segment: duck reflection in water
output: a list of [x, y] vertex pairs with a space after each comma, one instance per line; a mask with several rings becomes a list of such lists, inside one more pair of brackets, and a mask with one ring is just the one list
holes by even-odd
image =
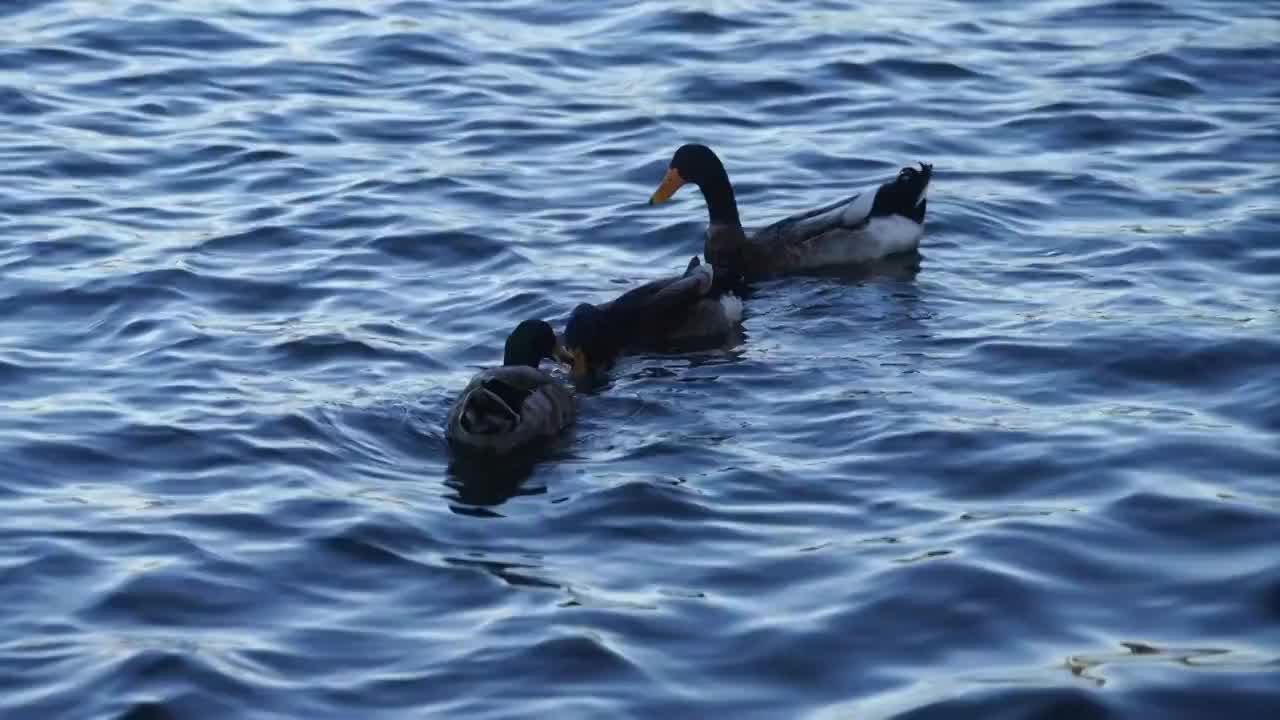
[[[539, 463], [550, 459], [555, 455], [551, 448], [542, 447], [507, 455], [488, 457], [473, 454], [459, 455], [453, 458], [447, 468], [444, 483], [452, 491], [446, 495], [453, 512], [467, 515], [497, 517], [502, 515], [491, 509], [505, 503], [513, 497], [542, 495], [547, 492], [547, 486], [527, 483]], [[569, 429], [561, 442], [572, 442], [572, 429]]]

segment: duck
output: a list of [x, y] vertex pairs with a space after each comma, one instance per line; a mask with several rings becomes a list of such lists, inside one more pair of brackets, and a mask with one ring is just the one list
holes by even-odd
[[505, 341], [503, 366], [483, 370], [473, 377], [451, 408], [445, 424], [446, 439], [456, 450], [503, 455], [529, 449], [552, 438], [574, 422], [575, 416], [574, 398], [569, 388], [538, 367], [543, 359], [554, 359], [567, 363], [571, 359], [550, 324], [542, 320], [530, 319], [519, 323]]
[[927, 193], [934, 166], [921, 162], [919, 169], [904, 166], [893, 180], [824, 206], [790, 216], [750, 233], [742, 226], [733, 187], [719, 157], [705, 144], [685, 144], [674, 152], [663, 179], [649, 201], [650, 206], [668, 201], [684, 184], [698, 185], [710, 214], [703, 253], [709, 263], [751, 279], [812, 270], [832, 266], [865, 263], [896, 254], [916, 251], [923, 236]]
[[714, 266], [693, 256], [682, 275], [654, 280], [629, 290], [611, 301], [598, 305], [583, 303], [573, 309], [565, 325], [564, 342], [566, 350], [572, 358], [572, 375], [575, 380], [589, 379], [610, 368], [622, 352], [628, 349], [659, 346], [664, 344], [697, 341], [723, 341], [743, 319], [743, 302], [733, 285], [718, 281]]

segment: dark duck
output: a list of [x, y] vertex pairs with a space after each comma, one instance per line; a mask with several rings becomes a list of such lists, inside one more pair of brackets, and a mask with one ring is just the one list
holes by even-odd
[[610, 368], [621, 353], [628, 349], [654, 347], [673, 342], [700, 340], [718, 340], [727, 337], [743, 318], [742, 302], [728, 283], [718, 281], [712, 264], [702, 264], [695, 255], [682, 275], [652, 281], [630, 290], [611, 301], [598, 305], [580, 304], [572, 311], [565, 328], [564, 343], [573, 360], [574, 379], [590, 378]]

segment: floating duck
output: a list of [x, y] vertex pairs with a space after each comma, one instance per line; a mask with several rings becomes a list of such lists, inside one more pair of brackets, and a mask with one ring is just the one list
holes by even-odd
[[933, 166], [920, 162], [920, 168], [904, 167], [893, 180], [825, 206], [791, 216], [750, 233], [741, 224], [735, 194], [723, 164], [711, 149], [701, 144], [685, 144], [675, 152], [663, 180], [649, 201], [652, 206], [669, 200], [683, 184], [696, 184], [703, 194], [709, 214], [704, 254], [708, 262], [723, 271], [728, 269], [747, 279], [816, 269], [829, 266], [863, 263], [900, 253], [916, 250], [923, 235], [927, 193]]
[[564, 349], [551, 326], [542, 320], [525, 320], [514, 329], [506, 340], [503, 366], [483, 370], [470, 381], [450, 411], [446, 424], [445, 435], [451, 445], [462, 450], [504, 454], [525, 449], [555, 436], [574, 421], [575, 409], [573, 395], [568, 387], [538, 368], [542, 360], [552, 358], [568, 362], [573, 359]]
[[578, 380], [609, 368], [621, 352], [628, 348], [652, 346], [685, 340], [709, 340], [726, 337], [741, 320], [743, 313], [742, 301], [727, 285], [716, 283], [716, 272], [711, 264], [703, 264], [695, 255], [682, 275], [652, 281], [628, 291], [615, 299], [599, 305], [579, 304], [572, 312], [565, 327], [564, 340], [566, 348], [573, 358], [573, 376]]

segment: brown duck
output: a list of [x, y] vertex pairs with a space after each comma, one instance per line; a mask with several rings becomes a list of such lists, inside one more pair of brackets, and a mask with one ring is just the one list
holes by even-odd
[[462, 451], [495, 455], [531, 449], [540, 442], [549, 440], [574, 421], [575, 405], [571, 390], [537, 367], [543, 359], [553, 358], [565, 362], [572, 361], [549, 324], [540, 320], [526, 320], [518, 325], [506, 341], [503, 366], [483, 370], [470, 381], [449, 413], [445, 427], [446, 438], [452, 447]]

